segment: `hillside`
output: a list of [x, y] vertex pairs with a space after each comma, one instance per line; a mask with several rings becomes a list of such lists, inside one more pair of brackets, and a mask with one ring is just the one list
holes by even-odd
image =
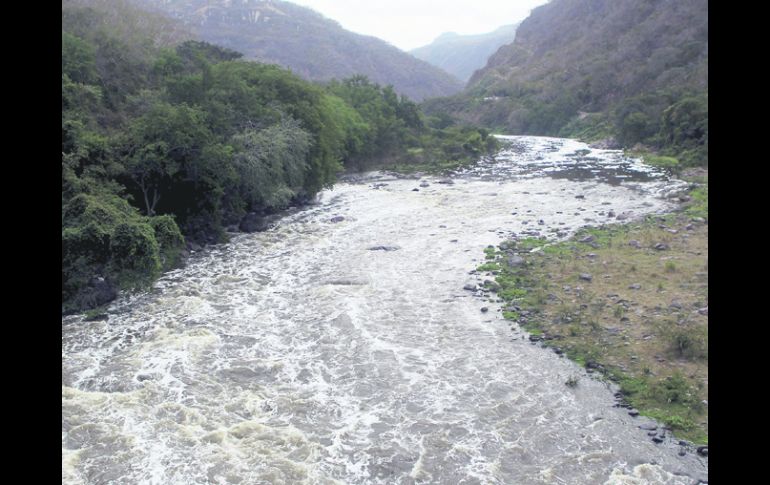
[[398, 49], [375, 37], [359, 35], [344, 29], [337, 23], [308, 8], [277, 0], [248, 0], [233, 2], [226, 0], [136, 0], [145, 5], [159, 8], [183, 22], [203, 40], [243, 53], [246, 59], [285, 66], [306, 79], [317, 81], [325, 81], [362, 74], [378, 84], [393, 85], [396, 91], [418, 101], [431, 97], [452, 95], [462, 89], [462, 83], [445, 72]]
[[689, 164], [707, 164], [708, 121], [708, 0], [554, 0], [535, 9], [517, 30], [515, 42], [500, 48], [489, 60], [486, 66], [473, 75], [465, 92], [452, 98], [432, 101], [425, 106], [429, 112], [447, 114], [515, 134], [578, 136], [588, 139], [614, 137], [617, 144], [630, 147], [637, 143], [683, 155]]
[[412, 55], [444, 70], [464, 82], [468, 81], [476, 70], [484, 67], [489, 57], [502, 46], [513, 41], [518, 24], [513, 24], [501, 27], [490, 33], [474, 35], [461, 35], [454, 33], [445, 33], [438, 37], [431, 44], [409, 51]]

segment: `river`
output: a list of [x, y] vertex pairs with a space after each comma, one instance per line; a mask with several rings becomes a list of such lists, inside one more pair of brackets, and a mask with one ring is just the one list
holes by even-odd
[[[536, 137], [505, 137], [507, 149], [447, 179], [395, 177], [381, 172], [355, 177], [319, 194], [317, 204], [286, 216], [269, 232], [233, 235], [231, 242], [193, 254], [185, 267], [166, 274], [147, 292], [123, 296], [109, 307], [109, 320], [88, 322], [78, 315], [62, 318], [62, 484], [639, 484], [692, 484], [708, 478], [708, 460], [691, 453], [679, 457], [676, 442], [653, 443], [626, 410], [614, 407], [613, 390], [568, 360], [534, 344], [502, 318], [499, 306], [462, 289], [465, 284], [479, 282], [469, 272], [484, 261], [483, 249], [514, 234], [565, 237], [582, 226], [670, 211], [675, 205], [666, 197], [684, 184], [622, 156], [622, 152], [594, 149], [573, 140]], [[571, 376], [582, 377], [573, 389], [563, 383]]]

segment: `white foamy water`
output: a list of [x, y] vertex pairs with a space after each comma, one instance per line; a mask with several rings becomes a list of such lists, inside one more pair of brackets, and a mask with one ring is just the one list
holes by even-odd
[[[583, 143], [553, 138], [511, 137], [509, 150], [453, 177], [453, 185], [426, 177], [429, 187], [419, 187], [420, 181], [373, 174], [358, 183], [341, 183], [319, 195], [319, 204], [289, 216], [268, 232], [233, 236], [233, 242], [193, 255], [186, 268], [167, 273], [148, 293], [121, 298], [111, 306], [109, 321], [85, 322], [79, 317], [65, 317], [62, 328], [62, 480], [63, 484], [691, 484], [707, 476], [707, 460], [690, 453], [680, 458], [673, 443], [655, 444], [624, 410], [615, 408], [611, 388], [588, 377], [576, 364], [530, 343], [501, 318], [498, 304], [483, 301], [461, 288], [474, 278], [467, 273], [484, 261], [483, 248], [512, 234], [563, 237], [586, 225], [615, 221], [609, 211], [632, 218], [673, 208], [664, 196], [683, 186], [613, 151], [590, 150]], [[563, 384], [572, 375], [582, 375], [579, 386], [571, 389]], [[369, 250], [382, 245], [392, 250]]]

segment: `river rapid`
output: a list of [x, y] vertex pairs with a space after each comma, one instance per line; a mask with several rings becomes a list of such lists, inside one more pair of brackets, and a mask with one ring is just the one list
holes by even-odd
[[[499, 305], [462, 288], [479, 280], [469, 272], [484, 261], [483, 249], [515, 234], [565, 237], [581, 227], [669, 211], [675, 206], [669, 197], [685, 185], [614, 151], [594, 149], [573, 140], [536, 137], [503, 137], [508, 145], [501, 153], [447, 179], [394, 177], [380, 172], [354, 178], [321, 193], [316, 204], [287, 216], [268, 232], [233, 235], [231, 242], [193, 254], [186, 267], [166, 274], [147, 292], [122, 297], [110, 306], [108, 321], [85, 321], [80, 315], [62, 318], [62, 484], [449, 484], [693, 484], [708, 478], [708, 460], [690, 452], [680, 457], [677, 442], [653, 443], [639, 425], [646, 421], [614, 406], [613, 390], [570, 361], [532, 343], [501, 316]], [[570, 376], [581, 376], [577, 388], [564, 385]]]

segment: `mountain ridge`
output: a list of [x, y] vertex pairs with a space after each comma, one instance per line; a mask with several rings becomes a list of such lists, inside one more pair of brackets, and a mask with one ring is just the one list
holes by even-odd
[[361, 74], [380, 84], [393, 86], [397, 92], [418, 101], [433, 97], [455, 94], [462, 89], [462, 83], [448, 73], [401, 50], [381, 39], [348, 31], [337, 22], [309, 8], [280, 0], [244, 0], [238, 3], [228, 0], [136, 0], [144, 6], [163, 11], [182, 22], [197, 33], [203, 40], [244, 53], [244, 58], [284, 66], [308, 80], [323, 82]]
[[446, 32], [441, 34], [430, 44], [411, 50], [412, 55], [446, 71], [466, 83], [477, 69], [483, 68], [489, 56], [493, 54], [502, 46], [514, 40], [519, 23], [502, 26], [491, 32], [480, 34], [461, 35], [454, 32]]

